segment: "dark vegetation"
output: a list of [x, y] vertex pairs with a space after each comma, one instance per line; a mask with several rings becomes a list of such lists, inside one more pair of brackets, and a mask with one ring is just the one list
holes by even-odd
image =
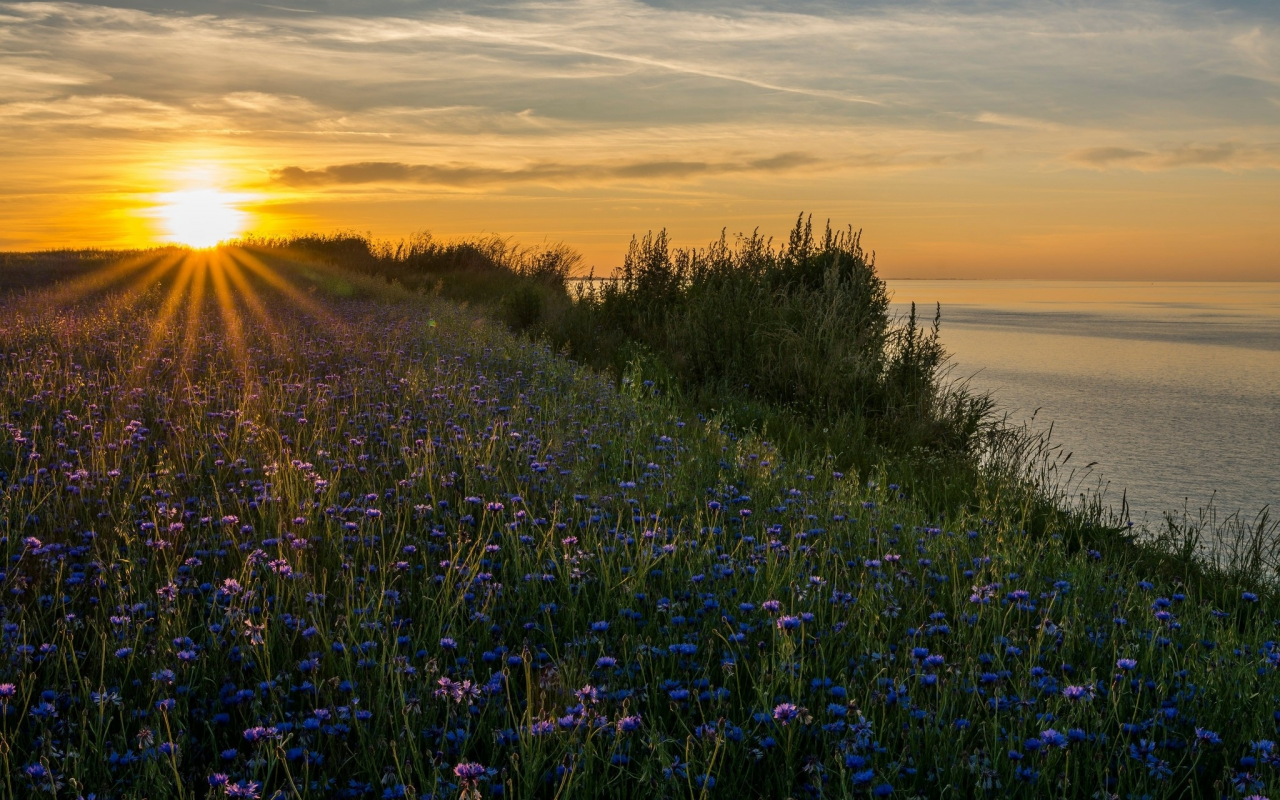
[[[1012, 503], [1022, 506], [1030, 533], [1065, 529], [1072, 548], [1121, 547], [1146, 570], [1185, 582], [1229, 575], [1228, 585], [1260, 590], [1280, 566], [1275, 522], [1264, 514], [1250, 523], [1236, 515], [1220, 520], [1211, 510], [1171, 516], [1139, 547], [1128, 526], [1126, 507], [1110, 508], [1097, 488], [1047, 436], [1007, 424], [992, 398], [952, 378], [940, 335], [941, 307], [925, 322], [915, 313], [894, 317], [885, 284], [875, 270], [875, 255], [862, 247], [860, 230], [824, 228], [820, 234], [802, 213], [783, 244], [753, 233], [719, 237], [704, 248], [675, 248], [664, 230], [635, 237], [613, 277], [582, 276], [582, 256], [564, 243], [527, 247], [496, 235], [442, 241], [425, 232], [394, 242], [352, 232], [245, 238], [229, 244], [264, 258], [325, 265], [366, 275], [467, 306], [606, 374], [633, 392], [662, 398], [674, 408], [717, 421], [736, 435], [758, 437], [795, 462], [823, 459], [854, 475], [889, 475], [926, 507], [939, 514]], [[93, 273], [116, 261], [182, 251], [171, 247], [137, 251], [59, 250], [31, 253], [0, 253], [0, 288], [24, 290]]]
[[976, 512], [999, 505], [1021, 505], [1029, 532], [1065, 531], [1070, 549], [1122, 549], [1137, 568], [1186, 583], [1225, 579], [1222, 591], [1262, 590], [1280, 567], [1278, 524], [1265, 514], [1250, 522], [1235, 514], [1223, 520], [1206, 513], [1171, 514], [1140, 543], [1121, 498], [1118, 508], [1108, 505], [1101, 487], [1044, 433], [1009, 424], [993, 398], [952, 377], [940, 336], [942, 308], [924, 322], [915, 311], [898, 318], [859, 229], [813, 228], [812, 219], [801, 213], [784, 244], [754, 233], [720, 237], [703, 248], [675, 248], [664, 230], [635, 237], [613, 277], [581, 276], [582, 256], [561, 243], [529, 248], [495, 235], [443, 242], [424, 232], [395, 243], [352, 233], [245, 239], [238, 244], [268, 256], [321, 261], [469, 305], [578, 361], [607, 372], [635, 392], [664, 397], [675, 407], [715, 419], [737, 434], [759, 436], [795, 462], [824, 458], [840, 469], [863, 475], [890, 475], [933, 513]]
[[[0, 316], [0, 560], [0, 796], [119, 798], [734, 797], [1218, 797], [1254, 794], [1280, 765], [1280, 649], [1276, 644], [1276, 528], [1188, 515], [1142, 541], [1126, 536], [1049, 441], [995, 419], [990, 399], [949, 384], [937, 326], [892, 317], [884, 287], [853, 231], [814, 233], [806, 222], [779, 248], [753, 235], [695, 250], [672, 249], [663, 233], [635, 240], [617, 280], [574, 284], [575, 254], [561, 246], [522, 250], [498, 238], [443, 244], [424, 236], [395, 247], [348, 235], [240, 242], [219, 253], [146, 252], [95, 260], [65, 253], [14, 256], [28, 280], [43, 260], [66, 284], [5, 299]], [[477, 309], [538, 340], [538, 345], [476, 317]], [[600, 370], [567, 363], [544, 342]]]
[[379, 242], [353, 233], [244, 240], [243, 246], [277, 256], [317, 259], [488, 309], [515, 330], [543, 339], [573, 359], [610, 372], [618, 380], [667, 394], [742, 431], [753, 430], [791, 453], [830, 454], [841, 466], [866, 471], [877, 464], [928, 482], [946, 505], [956, 501], [956, 468], [969, 469], [962, 482], [969, 485], [993, 420], [991, 399], [946, 381], [946, 354], [939, 340], [940, 308], [926, 325], [913, 313], [902, 320], [892, 317], [886, 288], [856, 231], [827, 229], [816, 236], [810, 220], [802, 217], [781, 247], [755, 233], [693, 249], [673, 248], [664, 231], [633, 240], [616, 278], [572, 280], [581, 256], [564, 245], [522, 249], [499, 237], [443, 242], [424, 234], [398, 243]]
[[40, 288], [55, 283], [72, 280], [100, 270], [123, 259], [172, 250], [177, 252], [181, 248], [155, 248], [145, 250], [65, 249], [31, 252], [0, 252], [0, 290], [7, 292], [21, 291]]

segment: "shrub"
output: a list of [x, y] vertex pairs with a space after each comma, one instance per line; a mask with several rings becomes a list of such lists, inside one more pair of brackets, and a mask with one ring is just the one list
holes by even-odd
[[827, 229], [816, 238], [810, 220], [801, 216], [786, 243], [778, 248], [755, 232], [730, 245], [724, 235], [704, 249], [672, 249], [665, 231], [633, 239], [618, 277], [579, 293], [567, 319], [557, 320], [547, 333], [576, 356], [620, 374], [634, 361], [636, 344], [674, 376], [677, 386], [704, 407], [740, 406], [746, 401], [763, 402], [773, 417], [794, 415], [809, 425], [858, 431], [860, 441], [840, 443], [852, 458], [891, 442], [897, 449], [921, 448], [971, 456], [991, 407], [988, 399], [945, 384], [943, 370], [947, 357], [939, 338], [940, 308], [931, 327], [921, 326], [914, 310], [904, 320], [892, 317], [885, 283], [875, 272], [874, 255], [862, 249], [860, 231]]
[[755, 231], [729, 242], [725, 233], [705, 248], [673, 248], [665, 231], [633, 238], [617, 277], [579, 282], [571, 293], [567, 279], [581, 265], [581, 255], [562, 243], [525, 248], [497, 235], [443, 242], [424, 232], [398, 242], [378, 241], [356, 233], [308, 234], [277, 239], [247, 238], [237, 244], [283, 258], [310, 259], [382, 277], [410, 288], [489, 308], [513, 330], [548, 339], [560, 351], [610, 373], [620, 382], [628, 373], [740, 427], [765, 431], [789, 450], [828, 450], [845, 465], [864, 470], [892, 459], [901, 473], [916, 473], [924, 451], [976, 464], [992, 405], [989, 398], [945, 382], [946, 353], [939, 339], [940, 308], [929, 326], [921, 323], [914, 309], [903, 319], [893, 317], [886, 285], [876, 272], [874, 254], [862, 249], [860, 230], [827, 228], [816, 236], [810, 218], [801, 215], [785, 243], [778, 246]]

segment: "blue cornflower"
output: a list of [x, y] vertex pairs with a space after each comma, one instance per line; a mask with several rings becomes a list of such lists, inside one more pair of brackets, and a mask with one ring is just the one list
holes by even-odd
[[1198, 726], [1195, 730], [1195, 745], [1208, 745], [1212, 746], [1221, 744], [1222, 740], [1216, 732]]

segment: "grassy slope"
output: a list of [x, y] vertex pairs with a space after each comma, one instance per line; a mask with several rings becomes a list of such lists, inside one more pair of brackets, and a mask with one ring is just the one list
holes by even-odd
[[[206, 796], [211, 773], [296, 796], [453, 795], [460, 762], [488, 767], [475, 786], [518, 796], [896, 795], [1092, 796], [1100, 788], [1124, 796], [1214, 795], [1230, 789], [1234, 764], [1275, 730], [1274, 600], [1250, 602], [1219, 582], [1179, 585], [1132, 562], [1125, 548], [1077, 548], [1061, 517], [1042, 518], [1027, 497], [995, 484], [968, 508], [940, 516], [894, 488], [891, 475], [838, 476], [825, 459], [788, 461], [756, 439], [730, 435], [645, 392], [619, 394], [611, 382], [505, 333], [463, 309], [312, 267], [286, 268], [287, 292], [242, 265], [221, 279], [210, 271], [202, 309], [163, 276], [160, 289], [84, 308], [72, 293], [4, 310], [0, 409], [4, 413], [5, 621], [1, 678], [4, 787], [15, 797], [61, 782], [60, 796]], [[217, 307], [219, 279], [237, 301], [232, 314]], [[1223, 743], [1197, 740], [1197, 728], [1217, 732]], [[1067, 684], [1094, 698], [1069, 700]]]

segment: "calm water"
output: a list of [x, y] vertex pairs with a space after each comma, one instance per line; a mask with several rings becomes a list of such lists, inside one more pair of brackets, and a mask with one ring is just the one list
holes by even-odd
[[1206, 504], [1216, 490], [1219, 511], [1241, 510], [1251, 516], [1267, 504], [1280, 512], [1280, 284], [1011, 281], [889, 281], [897, 309], [913, 301], [926, 305], [931, 319], [934, 302], [942, 302], [944, 340], [957, 362], [956, 376], [970, 377], [976, 387], [992, 390], [1003, 408], [1020, 420], [1035, 412], [1038, 423], [1054, 422], [1054, 438], [1083, 463], [1098, 461], [1095, 472], [1111, 484], [1106, 496], [1117, 503], [1126, 488], [1134, 520], [1159, 516], [1161, 510]]

